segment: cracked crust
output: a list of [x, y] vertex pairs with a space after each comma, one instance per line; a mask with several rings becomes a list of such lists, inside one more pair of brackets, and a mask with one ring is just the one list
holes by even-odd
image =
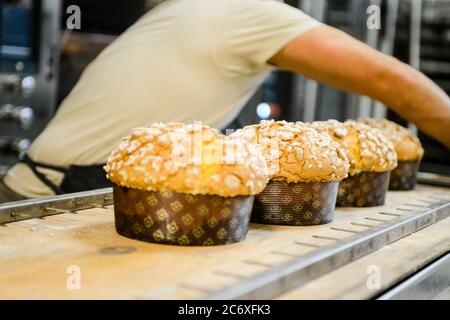
[[112, 152], [105, 167], [108, 177], [113, 183], [125, 187], [151, 191], [169, 191], [192, 194], [205, 194], [229, 197], [244, 195], [255, 195], [262, 191], [268, 182], [267, 167], [264, 158], [257, 148], [242, 139], [227, 138], [216, 130], [205, 126], [187, 125], [176, 123], [167, 124], [155, 123], [148, 127], [134, 129], [131, 135], [125, 138], [118, 148]]
[[384, 119], [362, 119], [358, 121], [363, 123], [379, 130], [394, 144], [397, 155], [398, 161], [418, 161], [422, 159], [424, 154], [424, 150], [419, 139], [410, 131], [406, 128], [401, 126], [394, 122]]
[[349, 165], [345, 154], [337, 143], [333, 142], [327, 135], [318, 132], [310, 127], [300, 123], [290, 123], [283, 121], [278, 122], [270, 121], [262, 121], [257, 125], [248, 126], [235, 132], [231, 136], [238, 137], [242, 137], [247, 140], [258, 145], [267, 161], [269, 172], [269, 177], [273, 180], [281, 180], [291, 182], [322, 182], [339, 181], [347, 177]]
[[393, 170], [397, 165], [397, 156], [393, 144], [378, 130], [361, 123], [350, 120], [342, 123], [332, 119], [327, 121], [320, 121], [312, 123], [311, 126], [316, 129], [327, 134], [342, 146], [350, 162], [350, 175], [354, 175], [363, 172], [383, 172]]

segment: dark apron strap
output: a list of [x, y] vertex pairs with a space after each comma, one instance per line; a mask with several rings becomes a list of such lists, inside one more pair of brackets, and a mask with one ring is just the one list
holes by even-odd
[[38, 171], [38, 168], [50, 169], [56, 171], [66, 174], [67, 169], [60, 167], [52, 165], [45, 164], [33, 161], [25, 152], [21, 157], [20, 162], [26, 164], [32, 171], [38, 179], [48, 187], [57, 195], [59, 195], [63, 193], [58, 186], [57, 186], [45, 176], [45, 175]]
[[72, 165], [67, 172], [62, 182], [60, 187], [61, 191], [65, 193], [69, 193], [85, 191], [103, 188], [111, 187], [111, 183], [106, 177], [106, 173], [102, 165], [78, 166]]
[[[28, 166], [39, 180], [51, 189], [57, 195], [69, 193], [85, 191], [102, 188], [111, 187], [111, 182], [106, 177], [106, 173], [103, 168], [103, 165], [99, 165], [81, 166], [71, 165], [68, 169], [53, 165], [50, 165], [33, 161], [27, 154], [23, 154], [20, 161]], [[52, 170], [63, 173], [64, 177], [60, 186], [57, 186], [45, 176], [45, 175], [38, 171], [38, 168], [43, 168]]]

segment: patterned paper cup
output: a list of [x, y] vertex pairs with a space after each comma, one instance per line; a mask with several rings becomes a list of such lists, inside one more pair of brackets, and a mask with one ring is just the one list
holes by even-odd
[[346, 207], [368, 207], [384, 205], [389, 183], [390, 172], [377, 173], [375, 172], [364, 172], [344, 179], [339, 185], [339, 188], [337, 200], [337, 206]]
[[397, 166], [391, 173], [389, 185], [389, 190], [410, 190], [414, 189], [416, 183], [417, 173], [420, 165], [420, 161], [399, 161]]
[[247, 232], [254, 196], [244, 196], [229, 198], [205, 195], [193, 195], [170, 192], [155, 192], [132, 189], [113, 185], [115, 221], [116, 230], [119, 234], [137, 240], [154, 243], [188, 246], [207, 246], [229, 244], [245, 239]]
[[279, 181], [271, 181], [261, 194], [256, 196], [251, 218], [251, 221], [256, 223], [280, 225], [304, 226], [325, 224], [332, 221], [334, 217], [335, 204], [339, 182], [305, 183], [290, 183]]

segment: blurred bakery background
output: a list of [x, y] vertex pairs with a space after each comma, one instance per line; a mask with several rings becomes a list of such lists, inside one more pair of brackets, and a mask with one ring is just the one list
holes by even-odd
[[[25, 150], [53, 116], [59, 104], [70, 91], [86, 66], [110, 43], [122, 32], [155, 4], [153, 0], [111, 0], [107, 2], [99, 0], [0, 0], [0, 176], [12, 165], [17, 162], [20, 154]], [[341, 29], [380, 50], [414, 66], [423, 71], [450, 95], [450, 0], [293, 0], [286, 2], [301, 9], [317, 19]], [[310, 121], [333, 118], [340, 120], [363, 117], [389, 118], [416, 131], [415, 128], [380, 104], [367, 98], [342, 92], [286, 72], [275, 72], [257, 93], [240, 115], [239, 120], [242, 126], [264, 119], [278, 119]], [[426, 151], [421, 171], [440, 175], [443, 182], [450, 177], [450, 153], [438, 143], [417, 131]], [[67, 8], [72, 5], [80, 6], [82, 14], [82, 28], [78, 30], [67, 30]], [[382, 29], [367, 29], [367, 8], [373, 4], [381, 7]]]

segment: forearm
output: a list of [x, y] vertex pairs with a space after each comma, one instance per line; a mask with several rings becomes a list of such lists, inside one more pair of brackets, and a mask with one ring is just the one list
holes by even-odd
[[450, 130], [445, 130], [441, 128], [450, 128], [450, 100], [445, 93], [421, 73], [391, 57], [386, 56], [341, 32], [329, 27], [321, 27], [298, 38], [274, 56], [271, 62], [283, 68], [298, 72], [310, 78], [344, 90], [368, 96], [382, 102], [410, 121], [417, 125], [421, 130], [436, 138], [450, 148]]
[[406, 119], [415, 124], [424, 132], [434, 137], [450, 148], [450, 130], [446, 130], [450, 127], [450, 99], [445, 92], [424, 75], [411, 67], [396, 61], [393, 66], [384, 71], [384, 75], [380, 77], [379, 81], [383, 83], [379, 94], [375, 93], [370, 96], [382, 102], [388, 106]]

